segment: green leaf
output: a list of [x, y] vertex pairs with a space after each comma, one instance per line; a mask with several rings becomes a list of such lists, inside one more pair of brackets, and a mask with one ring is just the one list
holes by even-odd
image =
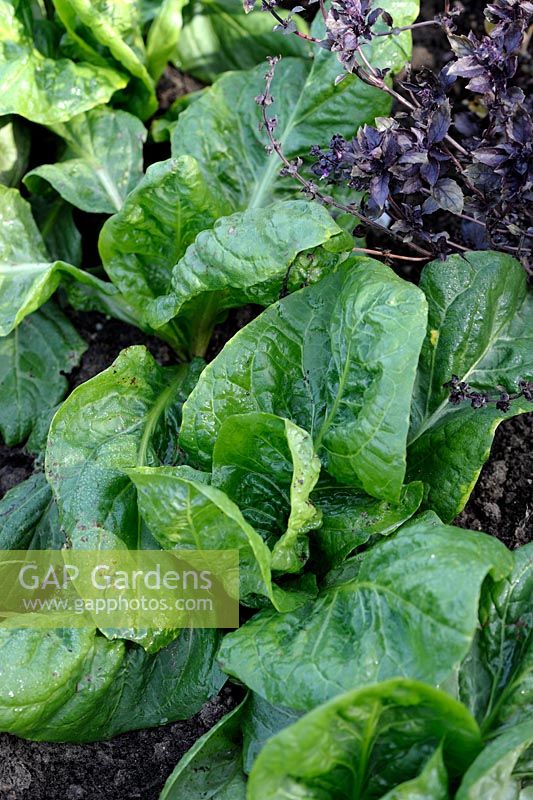
[[183, 472], [183, 468], [149, 468], [145, 467], [127, 471], [136, 488], [140, 514], [158, 543], [165, 549], [215, 550], [234, 549], [239, 551], [239, 569], [241, 602], [251, 605], [257, 605], [259, 597], [268, 598], [277, 607], [281, 607], [281, 590], [276, 593], [271, 580], [271, 555], [267, 546], [256, 531], [248, 524], [237, 506], [221, 491], [203, 482], [192, 479], [189, 472]]
[[318, 283], [279, 301], [239, 332], [208, 367], [184, 407], [181, 443], [200, 467], [210, 467], [214, 444], [223, 421], [232, 414], [261, 411], [287, 418], [311, 434], [315, 449], [327, 471], [341, 482], [362, 488], [373, 496], [398, 502], [405, 470], [405, 444], [414, 374], [425, 327], [425, 302], [418, 289], [395, 276], [386, 266], [369, 259], [352, 259]]
[[[511, 392], [516, 391], [518, 380], [533, 379], [533, 296], [527, 289], [525, 272], [517, 261], [506, 254], [484, 251], [451, 256], [445, 263], [433, 262], [424, 269], [420, 285], [427, 297], [429, 306], [428, 333], [423, 346], [413, 400], [412, 422], [408, 453], [408, 480], [423, 480], [427, 487], [426, 507], [434, 509], [446, 522], [451, 520], [464, 508], [484, 462], [488, 457], [495, 430], [502, 420], [511, 416], [491, 406], [480, 410], [472, 409], [467, 402], [455, 409], [448, 401], [448, 390], [442, 386], [455, 374], [477, 390], [493, 394], [499, 385]], [[511, 413], [516, 414], [531, 410], [531, 405], [523, 399], [512, 402]]]
[[423, 483], [414, 482], [402, 488], [399, 504], [392, 504], [387, 501], [380, 501], [346, 486], [341, 486], [330, 480], [322, 480], [312, 493], [311, 500], [322, 514], [322, 525], [313, 535], [313, 548], [316, 562], [322, 572], [341, 564], [354, 550], [367, 542], [373, 536], [377, 534], [384, 536], [393, 532], [416, 512], [422, 501], [423, 495]]
[[164, 71], [174, 51], [180, 37], [183, 23], [182, 11], [188, 0], [163, 0], [148, 33], [146, 51], [146, 58], [147, 68], [153, 79], [157, 81]]
[[215, 800], [246, 800], [246, 778], [242, 770], [241, 737], [240, 728], [244, 710], [247, 704], [246, 698], [242, 703], [217, 722], [207, 733], [200, 737], [180, 761], [168, 779], [160, 796], [160, 800], [201, 800], [208, 798]]
[[148, 320], [156, 328], [177, 316], [184, 340], [192, 341], [191, 350], [196, 355], [204, 355], [215, 324], [224, 310], [251, 302], [267, 306], [277, 300], [281, 293], [297, 288], [304, 283], [313, 282], [321, 278], [320, 259], [317, 268], [311, 256], [306, 265], [295, 264], [298, 254], [327, 243], [342, 232], [327, 211], [317, 204], [301, 200], [276, 203], [266, 208], [240, 212], [217, 220], [212, 228], [202, 232], [172, 270], [172, 290], [170, 294], [156, 299], [150, 306]]
[[33, 45], [30, 37], [15, 14], [14, 4], [5, 0], [0, 0], [0, 115], [14, 113], [41, 124], [50, 125], [67, 120], [80, 113], [108, 101], [115, 91], [125, 86], [127, 81], [121, 74], [105, 66], [94, 66], [90, 64], [76, 64], [67, 59], [54, 60], [43, 56]]
[[76, 547], [86, 527], [100, 526], [123, 541], [130, 548], [139, 547], [141, 533], [134, 488], [124, 470], [143, 464], [156, 465], [176, 459], [176, 439], [182, 404], [202, 367], [198, 363], [166, 368], [160, 367], [144, 347], [136, 346], [122, 351], [111, 367], [75, 389], [59, 409], [51, 425], [46, 456], [46, 473], [59, 506], [62, 524]]
[[[60, 197], [53, 200], [49, 197], [33, 196], [30, 200], [32, 213], [41, 233], [46, 249], [53, 259], [66, 262], [77, 267], [81, 266], [82, 256], [82, 250], [81, 235], [74, 222], [71, 206]], [[80, 284], [74, 281], [66, 281], [72, 285], [83, 286], [89, 291], [89, 286], [85, 284]], [[91, 290], [98, 291], [94, 285]], [[115, 288], [110, 285], [111, 290]]]
[[274, 21], [270, 14], [245, 14], [240, 0], [194, 0], [185, 7], [183, 29], [175, 50], [174, 62], [182, 71], [208, 83], [213, 82], [220, 73], [230, 70], [244, 70], [266, 61], [267, 56], [275, 54], [285, 56], [306, 56], [310, 49], [303, 41], [295, 36], [283, 36], [278, 32], [273, 32]]
[[137, 118], [123, 111], [113, 111], [107, 108], [99, 108], [78, 116], [69, 122], [53, 126], [53, 131], [67, 142], [67, 148], [61, 160], [55, 164], [45, 164], [30, 171], [24, 178], [25, 185], [34, 193], [42, 193], [48, 183], [70, 204], [87, 212], [112, 214], [121, 209], [128, 193], [134, 189], [143, 175], [143, 144], [146, 138], [146, 130]]
[[63, 275], [91, 285], [99, 286], [101, 282], [89, 274], [63, 261], [51, 261], [31, 212], [30, 206], [15, 189], [9, 189], [0, 185], [0, 230], [0, 336], [6, 336], [29, 314], [36, 310], [47, 301], [57, 288]]
[[27, 168], [30, 146], [30, 139], [28, 131], [18, 119], [7, 116], [0, 120], [0, 184], [11, 187], [17, 186]]
[[106, 63], [106, 59], [101, 56], [101, 47], [106, 48], [113, 59], [134, 77], [129, 98], [129, 104], [133, 113], [143, 119], [150, 117], [157, 109], [154, 83], [145, 65], [146, 54], [140, 28], [140, 12], [137, 0], [115, 0], [111, 6], [106, 0], [54, 0], [54, 5], [59, 16], [77, 47], [87, 60], [97, 64]]
[[399, 783], [412, 779], [418, 774], [438, 745], [442, 742], [444, 762], [453, 774], [461, 773], [476, 756], [480, 748], [480, 735], [476, 723], [464, 707], [442, 692], [418, 682], [401, 679], [395, 679], [344, 694], [312, 711], [268, 741], [255, 762], [248, 784], [248, 800], [278, 800], [289, 797], [304, 797], [308, 800], [367, 800], [381, 796]]
[[64, 545], [65, 539], [61, 532], [57, 512], [57, 508], [52, 496], [52, 492], [43, 473], [36, 473], [8, 491], [0, 501], [0, 550], [60, 549]]
[[490, 731], [501, 726], [509, 726], [530, 718], [533, 713], [533, 646], [531, 632], [533, 628], [533, 611], [531, 600], [533, 593], [533, 542], [512, 552], [514, 568], [512, 573], [500, 582], [487, 586], [482, 598], [480, 613], [481, 626], [468, 656], [462, 665], [459, 675], [460, 697], [477, 719], [484, 731]]
[[513, 775], [516, 765], [524, 751], [533, 744], [533, 720], [529, 721], [513, 727], [487, 745], [467, 771], [456, 795], [454, 800], [477, 800], [481, 798], [485, 800], [504, 800], [518, 797], [521, 788], [531, 784], [526, 778], [531, 779], [531, 773], [524, 775], [524, 784], [518, 775]]
[[[186, 156], [157, 163], [149, 167], [145, 176], [127, 198], [122, 210], [105, 222], [100, 235], [99, 250], [105, 270], [126, 301], [133, 307], [138, 315], [138, 325], [148, 332], [154, 332], [147, 320], [146, 311], [149, 301], [169, 291], [172, 269], [201, 230], [211, 227], [224, 210], [204, 179], [195, 160]], [[169, 342], [176, 350], [186, 352], [187, 346], [180, 329], [174, 322], [157, 330], [157, 335]]]
[[418, 776], [391, 789], [381, 800], [449, 800], [447, 771], [444, 764], [441, 747], [439, 747], [427, 762]]
[[484, 534], [445, 527], [432, 513], [402, 527], [396, 535], [379, 543], [363, 555], [356, 578], [322, 591], [317, 600], [282, 615], [265, 610], [223, 640], [220, 653], [222, 667], [270, 702], [299, 710], [307, 710], [343, 691], [400, 675], [438, 685], [445, 681], [466, 655], [471, 645], [477, 627], [479, 595], [484, 578], [490, 573], [494, 579], [500, 579], [512, 569], [512, 560], [505, 547], [495, 539]]
[[288, 420], [266, 413], [250, 413], [227, 418], [222, 425], [213, 454], [213, 485], [221, 489], [238, 505], [244, 516], [272, 547], [272, 568], [284, 572], [299, 572], [309, 555], [308, 532], [320, 525], [321, 515], [309, 501], [309, 495], [319, 477], [321, 463], [314, 453], [311, 436]]
[[297, 720], [302, 714], [283, 707], [270, 704], [259, 695], [252, 692], [249, 697], [242, 723], [243, 751], [242, 755], [245, 774], [249, 774], [257, 756], [267, 741], [280, 731]]
[[186, 719], [198, 712], [204, 703], [222, 687], [224, 679], [214, 663], [220, 633], [212, 630], [184, 630], [173, 643], [155, 655], [149, 655], [136, 645], [126, 648], [124, 642], [111, 642], [87, 628], [41, 631], [30, 629], [10, 630], [0, 627], [0, 730], [39, 741], [73, 741], [84, 742], [110, 738], [126, 731], [151, 727], [180, 719]]
[[[261, 114], [254, 98], [264, 92], [264, 64], [255, 69], [224, 75], [180, 116], [172, 133], [172, 154], [176, 156], [186, 153], [196, 157], [211, 184], [216, 180], [219, 190], [234, 211], [265, 206], [272, 202], [273, 196], [281, 194], [295, 196], [300, 187], [291, 178], [279, 180], [280, 163], [278, 155], [266, 153], [265, 146], [268, 142], [265, 132], [258, 130]], [[390, 110], [390, 99], [387, 94], [369, 86], [350, 74], [335, 86], [335, 80], [343, 70], [334, 54], [319, 48], [313, 52], [313, 59], [285, 59], [277, 66], [271, 92], [276, 101], [271, 110], [278, 120], [276, 135], [287, 158], [307, 156], [312, 145], [327, 145], [334, 131], [350, 139], [362, 124], [371, 122], [378, 116], [386, 116]], [[375, 66], [402, 69], [409, 56], [409, 34], [395, 41], [396, 37], [380, 37], [366, 54]], [[418, 14], [418, 2], [414, 0], [398, 0], [383, 5], [390, 6], [397, 26], [412, 23]], [[286, 40], [280, 35], [279, 44], [267, 54], [277, 53]]]
[[67, 391], [68, 383], [65, 377], [78, 363], [88, 346], [77, 333], [69, 321], [55, 305], [50, 303], [24, 319], [20, 326], [0, 341], [0, 432], [6, 444], [12, 446], [27, 439], [39, 415], [45, 413], [59, 402]]

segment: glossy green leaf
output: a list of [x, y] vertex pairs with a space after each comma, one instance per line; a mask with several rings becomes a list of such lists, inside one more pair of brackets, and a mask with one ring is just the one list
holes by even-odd
[[[261, 115], [254, 98], [264, 92], [265, 65], [253, 69], [224, 75], [179, 117], [171, 137], [173, 155], [189, 154], [196, 157], [211, 182], [216, 178], [219, 190], [234, 210], [262, 207], [271, 203], [274, 195], [281, 192], [295, 196], [300, 187], [291, 178], [279, 179], [280, 162], [278, 156], [265, 152], [266, 134], [258, 129]], [[276, 135], [287, 157], [307, 156], [312, 145], [328, 145], [333, 131], [349, 138], [353, 136], [360, 125], [373, 121], [376, 116], [387, 115], [390, 109], [390, 99], [387, 94], [371, 87], [349, 74], [337, 86], [334, 81], [343, 71], [335, 55], [323, 49], [315, 48], [312, 59], [285, 58], [277, 67], [271, 93], [276, 100], [271, 110], [278, 120]], [[390, 67], [396, 72], [403, 67], [409, 56], [409, 34], [399, 37], [380, 37], [367, 55], [375, 66]], [[414, 0], [397, 0], [382, 5], [391, 7], [397, 26], [412, 23], [418, 14], [418, 2]], [[279, 35], [280, 44], [267, 54], [273, 55], [286, 45], [284, 36]]]
[[220, 73], [230, 70], [245, 70], [265, 62], [267, 57], [275, 54], [285, 56], [307, 56], [309, 48], [303, 41], [295, 36], [285, 36], [273, 31], [275, 21], [269, 13], [245, 14], [241, 0], [195, 0], [185, 6], [183, 30], [176, 47], [173, 61], [182, 71], [208, 83], [213, 82]]
[[533, 719], [521, 724], [514, 726], [487, 745], [467, 771], [456, 795], [454, 800], [503, 800], [519, 798], [521, 788], [531, 784], [532, 772], [523, 776], [523, 783], [520, 775], [512, 775], [520, 757], [525, 750], [533, 745]]
[[173, 643], [155, 655], [149, 655], [136, 645], [126, 648], [124, 642], [111, 642], [87, 628], [41, 631], [30, 629], [9, 630], [0, 627], [0, 730], [36, 740], [84, 742], [109, 738], [125, 731], [152, 727], [176, 720], [190, 718], [223, 684], [224, 678], [213, 663], [220, 634], [212, 630], [184, 630]]
[[320, 462], [314, 453], [313, 442], [309, 434], [288, 420], [266, 413], [249, 413], [227, 418], [221, 426], [213, 454], [213, 485], [224, 491], [239, 507], [245, 517], [272, 547], [272, 569], [284, 572], [299, 572], [309, 555], [308, 532], [320, 526], [321, 515], [308, 499], [320, 473]]
[[35, 47], [24, 27], [15, 14], [14, 4], [5, 0], [0, 1], [0, 115], [14, 113], [41, 124], [50, 125], [67, 120], [80, 113], [108, 101], [115, 92], [126, 85], [127, 79], [114, 69], [85, 63], [77, 64], [67, 59], [53, 60], [42, 55]]
[[442, 751], [439, 747], [424, 766], [421, 772], [417, 777], [396, 786], [384, 795], [380, 800], [449, 800], [448, 785], [448, 778], [442, 755]]
[[17, 186], [27, 168], [30, 146], [30, 140], [29, 133], [20, 120], [7, 116], [0, 120], [0, 184], [11, 187]]
[[63, 526], [75, 545], [86, 527], [101, 526], [133, 548], [139, 545], [141, 533], [134, 488], [123, 470], [140, 465], [170, 463], [176, 458], [176, 440], [183, 400], [196, 380], [201, 367], [199, 363], [166, 368], [160, 367], [144, 347], [138, 346], [123, 350], [111, 367], [75, 389], [58, 411], [51, 425], [46, 456], [46, 472], [59, 506]]
[[188, 0], [162, 0], [154, 20], [148, 32], [146, 51], [146, 59], [148, 71], [156, 82], [164, 71], [174, 51], [180, 37], [183, 23], [182, 11]]
[[456, 669], [469, 650], [477, 627], [479, 597], [482, 583], [489, 572], [495, 580], [504, 577], [512, 568], [512, 557], [500, 542], [483, 534], [444, 526], [434, 515], [429, 514], [402, 527], [396, 535], [382, 541], [364, 554], [356, 578], [327, 589], [315, 600], [285, 615], [264, 611], [225, 638], [221, 646], [220, 659], [223, 668], [270, 702], [299, 710], [307, 710], [343, 691], [399, 675], [439, 685]]
[[312, 258], [305, 264], [294, 263], [299, 253], [316, 248], [341, 234], [341, 230], [323, 207], [301, 200], [276, 203], [266, 208], [240, 212], [217, 220], [212, 228], [200, 233], [172, 271], [171, 293], [156, 300], [150, 305], [149, 322], [156, 328], [177, 316], [185, 340], [192, 341], [192, 353], [204, 356], [215, 323], [224, 310], [251, 302], [267, 306], [277, 300], [280, 294], [319, 279], [321, 275], [320, 260], [317, 267]]
[[486, 587], [482, 600], [480, 611], [481, 627], [470, 652], [461, 667], [459, 675], [460, 697], [476, 717], [484, 731], [491, 731], [500, 726], [508, 726], [531, 718], [533, 714], [533, 646], [531, 632], [533, 628], [533, 542], [512, 552], [514, 564], [513, 572], [499, 583]]
[[343, 487], [330, 480], [325, 479], [320, 482], [311, 495], [311, 501], [322, 512], [322, 524], [313, 537], [313, 547], [316, 562], [322, 572], [337, 566], [358, 547], [366, 543], [374, 535], [387, 535], [393, 532], [416, 512], [422, 501], [424, 485], [420, 482], [414, 482], [402, 488], [399, 504], [378, 500], [348, 487]]
[[47, 301], [57, 288], [63, 275], [91, 285], [99, 285], [100, 281], [89, 274], [63, 261], [52, 261], [46, 250], [43, 240], [31, 213], [30, 206], [15, 189], [9, 189], [0, 185], [0, 336], [6, 336], [29, 314], [36, 310]]
[[181, 444], [200, 467], [210, 467], [215, 440], [223, 420], [234, 414], [260, 410], [289, 419], [311, 434], [316, 452], [329, 473], [346, 484], [361, 487], [372, 496], [398, 501], [405, 471], [405, 446], [413, 380], [425, 326], [425, 301], [418, 289], [400, 279], [381, 263], [365, 258], [350, 260], [320, 282], [279, 301], [239, 332], [207, 368], [184, 408]]
[[239, 551], [240, 598], [243, 603], [254, 606], [264, 604], [264, 598], [268, 598], [277, 607], [283, 607], [283, 593], [273, 587], [271, 577], [271, 553], [259, 535], [246, 521], [239, 509], [222, 491], [203, 482], [192, 479], [189, 472], [183, 472], [183, 468], [151, 468], [146, 467], [127, 471], [136, 488], [140, 514], [158, 543], [165, 549], [215, 550], [232, 549]]
[[135, 188], [143, 173], [143, 144], [146, 138], [146, 130], [137, 118], [123, 111], [113, 111], [107, 108], [99, 108], [78, 116], [69, 122], [53, 126], [53, 131], [66, 141], [67, 148], [61, 160], [54, 164], [45, 164], [34, 169], [25, 176], [24, 183], [33, 192], [40, 194], [48, 183], [70, 204], [85, 211], [112, 214], [121, 209], [127, 194]]
[[60, 529], [56, 505], [53, 499], [51, 490], [43, 473], [36, 473], [8, 491], [0, 501], [0, 550], [60, 549], [65, 544], [65, 538]]
[[140, 12], [137, 0], [113, 0], [112, 4], [103, 0], [54, 0], [54, 5], [59, 16], [79, 50], [87, 60], [97, 64], [106, 63], [106, 59], [101, 55], [101, 47], [106, 48], [113, 59], [134, 78], [129, 98], [129, 104], [133, 112], [142, 119], [146, 119], [156, 111], [157, 107], [154, 84], [145, 64], [146, 55], [140, 28]]
[[312, 711], [268, 741], [254, 764], [248, 784], [248, 800], [281, 800], [288, 797], [301, 797], [307, 800], [369, 800], [380, 796], [398, 784], [414, 778], [421, 770], [438, 745], [442, 742], [444, 762], [453, 774], [460, 773], [476, 757], [481, 745], [479, 730], [475, 722], [464, 707], [442, 692], [421, 683], [404, 679], [395, 679], [349, 692]]
[[0, 434], [7, 445], [15, 445], [27, 439], [38, 416], [56, 405], [64, 396], [68, 387], [66, 376], [78, 363], [87, 346], [69, 321], [55, 305], [50, 303], [24, 319], [22, 323], [7, 336], [0, 339]]
[[242, 769], [240, 725], [248, 701], [245, 700], [216, 723], [207, 733], [200, 737], [180, 761], [168, 779], [160, 796], [160, 800], [206, 800], [246, 800], [246, 778]]
[[[413, 401], [412, 425], [409, 439], [408, 462], [408, 479], [424, 481], [428, 488], [426, 507], [434, 509], [446, 521], [452, 520], [463, 508], [473, 488], [483, 464], [489, 456], [490, 446], [497, 426], [512, 414], [499, 411], [494, 405], [480, 410], [472, 409], [467, 402], [455, 409], [448, 401], [448, 392], [442, 385], [455, 374], [478, 391], [486, 391], [493, 395], [499, 385], [514, 393], [520, 379], [533, 379], [533, 295], [528, 291], [525, 272], [519, 262], [502, 253], [483, 251], [450, 256], [445, 263], [432, 261], [424, 270], [420, 284], [428, 299], [429, 310], [427, 338], [423, 346]], [[516, 414], [531, 410], [531, 404], [522, 399], [513, 402], [511, 413]]]
[[[157, 163], [149, 167], [144, 178], [129, 195], [122, 210], [107, 221], [103, 227], [99, 241], [99, 249], [105, 270], [126, 301], [136, 310], [139, 325], [148, 332], [153, 331], [147, 320], [147, 308], [149, 301], [169, 292], [172, 269], [201, 230], [211, 227], [218, 216], [226, 212], [202, 176], [195, 159], [186, 156]], [[186, 352], [188, 346], [178, 326], [172, 322], [158, 329], [157, 334], [168, 341], [176, 350]]]
[[243, 755], [242, 753], [244, 773], [249, 774], [257, 756], [267, 741], [280, 731], [297, 720], [301, 714], [290, 709], [270, 704], [259, 695], [252, 692], [249, 697], [242, 723]]

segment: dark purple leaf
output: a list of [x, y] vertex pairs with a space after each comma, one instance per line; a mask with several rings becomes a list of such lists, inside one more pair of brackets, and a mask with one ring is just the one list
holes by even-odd
[[449, 102], [447, 101], [439, 106], [432, 115], [428, 129], [428, 143], [431, 145], [443, 141], [449, 130], [451, 122], [451, 112]]
[[464, 201], [463, 193], [457, 182], [449, 178], [443, 178], [436, 183], [432, 190], [432, 196], [441, 208], [454, 214], [458, 214], [462, 213]]

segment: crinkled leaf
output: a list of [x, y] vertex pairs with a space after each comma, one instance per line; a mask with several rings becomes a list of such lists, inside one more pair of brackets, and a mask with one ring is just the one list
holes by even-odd
[[9, 189], [0, 185], [0, 336], [7, 335], [29, 314], [36, 310], [47, 301], [57, 288], [63, 276], [68, 276], [84, 283], [98, 286], [101, 282], [89, 274], [63, 261], [52, 261], [47, 252], [40, 233], [32, 216], [30, 206], [15, 189]]
[[[140, 12], [137, 0], [116, 0], [111, 4], [105, 0], [53, 0], [58, 14], [78, 49], [88, 61], [98, 64], [114, 59], [120, 67], [126, 69], [134, 79], [127, 95], [129, 105], [133, 113], [145, 120], [157, 110], [154, 83], [145, 65], [146, 54], [140, 28]], [[107, 49], [109, 56], [107, 60], [101, 53], [102, 47]]]
[[[185, 156], [157, 163], [149, 167], [145, 176], [127, 198], [122, 210], [109, 219], [103, 227], [99, 241], [99, 248], [104, 268], [125, 299], [137, 312], [139, 325], [145, 330], [151, 331], [146, 312], [149, 301], [169, 291], [172, 269], [201, 230], [211, 227], [217, 218], [226, 212], [203, 177], [195, 160]], [[171, 322], [158, 330], [158, 335], [170, 342], [177, 350], [186, 351], [188, 345], [177, 325]]]
[[1, 0], [0, 5], [0, 114], [14, 113], [41, 124], [50, 125], [67, 120], [80, 113], [108, 101], [115, 91], [125, 86], [127, 81], [125, 77], [113, 69], [85, 63], [77, 64], [67, 59], [54, 60], [43, 56], [35, 47], [24, 27], [16, 16], [13, 3]]
[[387, 267], [369, 259], [353, 259], [315, 285], [305, 288], [274, 304], [233, 337], [216, 359], [208, 366], [184, 408], [181, 443], [200, 467], [210, 467], [215, 440], [224, 420], [233, 414], [260, 410], [289, 419], [311, 434], [316, 451], [328, 473], [349, 485], [361, 487], [372, 496], [398, 501], [405, 471], [405, 445], [414, 374], [425, 326], [426, 305], [418, 289], [396, 277]]
[[396, 535], [379, 543], [364, 554], [356, 578], [323, 591], [316, 600], [283, 615], [264, 611], [225, 638], [221, 646], [220, 659], [223, 668], [270, 702], [299, 710], [307, 710], [343, 691], [399, 675], [438, 685], [447, 679], [469, 651], [477, 626], [479, 597], [482, 584], [488, 573], [498, 580], [512, 570], [512, 557], [500, 542], [481, 533], [465, 531], [445, 526], [431, 513], [402, 527]]
[[[95, 549], [94, 539], [98, 549], [117, 549], [121, 546], [154, 549], [154, 540], [146, 532], [137, 509], [135, 489], [124, 471], [137, 465], [171, 463], [177, 459], [177, 436], [182, 404], [203, 365], [196, 363], [173, 368], [161, 368], [144, 347], [133, 347], [123, 351], [111, 367], [80, 386], [66, 400], [53, 419], [46, 448], [46, 474], [57, 501], [62, 525], [73, 548]], [[107, 636], [129, 638], [141, 643], [145, 649], [154, 652], [176, 635], [178, 631], [156, 629], [106, 631]]]
[[320, 264], [316, 267], [311, 257], [306, 268], [299, 264], [292, 267], [299, 253], [316, 248], [342, 233], [326, 210], [317, 204], [299, 200], [276, 203], [264, 209], [254, 209], [218, 219], [211, 229], [203, 231], [172, 270], [172, 292], [156, 300], [150, 305], [149, 322], [157, 327], [177, 316], [185, 340], [193, 340], [192, 351], [198, 355], [203, 355], [215, 323], [225, 309], [242, 305], [248, 302], [267, 305], [275, 301], [281, 293], [318, 279], [321, 275]]
[[442, 692], [421, 683], [404, 679], [395, 679], [344, 694], [312, 711], [268, 741], [259, 755], [251, 772], [248, 787], [248, 800], [281, 800], [288, 797], [304, 797], [308, 800], [367, 800], [381, 796], [398, 784], [416, 777], [438, 745], [442, 742], [444, 762], [453, 775], [459, 773], [476, 757], [481, 745], [479, 730], [474, 720], [463, 706]]
[[132, 548], [138, 547], [140, 530], [134, 487], [123, 470], [137, 466], [171, 463], [176, 459], [176, 439], [183, 400], [197, 378], [202, 365], [197, 363], [168, 368], [160, 367], [144, 346], [134, 346], [122, 351], [112, 366], [75, 389], [63, 404], [54, 418], [50, 431], [46, 456], [46, 472], [59, 506], [62, 523], [76, 548], [85, 528], [102, 527]]
[[25, 176], [24, 183], [33, 193], [42, 193], [43, 185], [49, 184], [70, 204], [85, 211], [112, 214], [121, 209], [128, 194], [137, 184], [143, 175], [143, 144], [146, 138], [146, 130], [137, 118], [123, 111], [113, 111], [107, 108], [99, 108], [76, 117], [69, 122], [53, 126], [53, 131], [66, 141], [67, 148], [61, 160], [54, 164], [45, 164], [34, 169]]
[[481, 626], [468, 656], [462, 665], [459, 675], [460, 697], [476, 717], [484, 730], [492, 730], [501, 726], [508, 726], [531, 718], [533, 714], [533, 609], [531, 601], [533, 594], [533, 542], [512, 552], [514, 568], [512, 573], [497, 584], [487, 586], [483, 596], [480, 611]]
[[524, 752], [533, 745], [533, 721], [530, 720], [514, 727], [505, 732], [487, 745], [467, 771], [454, 800], [502, 800], [521, 797], [520, 791], [521, 787], [531, 786], [531, 771], [525, 774], [522, 780], [519, 774], [513, 775], [517, 763]]
[[110, 738], [126, 731], [156, 726], [179, 719], [186, 719], [198, 711], [207, 700], [222, 687], [224, 679], [214, 662], [220, 634], [212, 630], [184, 630], [173, 643], [155, 655], [149, 655], [136, 645], [126, 648], [124, 642], [111, 642], [87, 628], [42, 631], [30, 629], [9, 630], [0, 628], [0, 730], [36, 740], [84, 742]]
[[520, 379], [533, 379], [533, 296], [527, 289], [525, 272], [517, 261], [506, 254], [484, 251], [451, 256], [444, 262], [433, 262], [424, 269], [420, 285], [427, 297], [429, 308], [427, 337], [423, 345], [413, 400], [412, 421], [408, 453], [408, 480], [423, 480], [428, 488], [426, 506], [435, 510], [446, 521], [452, 520], [463, 508], [478, 477], [481, 467], [488, 457], [494, 433], [500, 422], [511, 415], [532, 410], [532, 405], [523, 399], [513, 402], [510, 413], [501, 412], [493, 405], [476, 411], [466, 402], [456, 409], [448, 401], [448, 390], [442, 386], [455, 374], [478, 391], [486, 391], [492, 395], [498, 385], [514, 393]]
[[160, 800], [201, 800], [208, 798], [215, 800], [246, 800], [246, 779], [242, 767], [241, 723], [247, 703], [246, 698], [242, 703], [217, 722], [207, 733], [200, 737], [180, 761], [168, 779], [160, 796]]
[[229, 417], [222, 423], [213, 454], [213, 485], [224, 491], [239, 507], [245, 517], [269, 544], [272, 550], [272, 568], [284, 572], [299, 572], [309, 555], [308, 532], [320, 524], [320, 514], [309, 500], [309, 496], [319, 476], [321, 463], [314, 453], [313, 442], [309, 434], [288, 420], [268, 414], [258, 412]]
[[251, 606], [263, 605], [267, 597], [277, 608], [292, 607], [291, 598], [271, 583], [271, 553], [259, 534], [247, 523], [238, 507], [220, 490], [202, 481], [194, 480], [186, 468], [150, 468], [146, 467], [127, 471], [137, 490], [138, 504], [141, 516], [160, 545], [167, 549], [216, 550], [233, 549], [239, 551], [240, 601]]
[[33, 314], [25, 318], [21, 324], [7, 336], [0, 339], [0, 432], [4, 441], [9, 445], [15, 445], [27, 439], [39, 415], [54, 407], [65, 395], [68, 385], [65, 373], [69, 373], [78, 363], [87, 346], [84, 340], [78, 335], [70, 322], [54, 304], [49, 303]]
[[295, 36], [283, 37], [273, 31], [274, 21], [270, 14], [244, 14], [241, 0], [196, 0], [187, 4], [184, 11], [184, 27], [176, 47], [173, 61], [182, 71], [210, 84], [218, 74], [230, 70], [244, 70], [265, 62], [268, 55], [297, 56], [306, 56], [309, 49], [303, 41]]
[[29, 133], [20, 120], [7, 116], [0, 121], [0, 183], [10, 187], [17, 186], [27, 168], [30, 146], [30, 140]]
[[312, 493], [311, 500], [322, 513], [322, 524], [313, 536], [313, 549], [316, 562], [322, 572], [337, 566], [358, 547], [364, 544], [374, 535], [387, 535], [393, 532], [416, 512], [422, 501], [423, 495], [423, 483], [414, 482], [402, 488], [400, 500], [397, 504], [378, 500], [352, 488], [339, 485], [330, 480], [322, 480]]
[[60, 549], [65, 543], [65, 538], [60, 529], [56, 505], [53, 499], [52, 492], [43, 473], [37, 472], [8, 491], [0, 501], [0, 550]]

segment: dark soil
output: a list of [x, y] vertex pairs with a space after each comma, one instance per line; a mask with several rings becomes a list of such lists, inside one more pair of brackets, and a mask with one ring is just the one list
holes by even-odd
[[0, 800], [157, 800], [166, 780], [184, 753], [225, 714], [236, 704], [236, 696], [227, 687], [191, 719], [155, 729], [124, 734], [108, 742], [78, 745], [72, 744], [53, 744], [29, 742], [6, 734], [0, 735]]
[[198, 90], [203, 88], [204, 84], [177, 69], [169, 63], [158, 83], [157, 90], [157, 94], [159, 105], [159, 113], [165, 113], [177, 98]]
[[457, 519], [455, 523], [461, 527], [484, 531], [496, 536], [510, 548], [514, 548], [533, 540], [533, 474], [531, 453], [533, 448], [533, 414], [525, 414], [504, 422], [497, 431], [491, 451], [491, 457], [483, 469], [481, 476], [465, 509]]

